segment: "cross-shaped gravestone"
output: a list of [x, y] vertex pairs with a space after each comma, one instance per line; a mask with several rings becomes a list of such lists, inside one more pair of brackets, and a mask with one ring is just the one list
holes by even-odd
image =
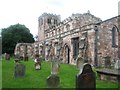
[[51, 74], [57, 74], [55, 75], [59, 74], [60, 64], [59, 66], [59, 61], [56, 60], [56, 58], [53, 62], [52, 60], [52, 69]]
[[47, 86], [53, 88], [58, 88], [60, 84], [60, 77], [58, 76], [59, 72], [60, 64], [59, 66], [59, 62], [56, 57], [52, 62], [52, 69], [50, 77], [49, 75], [46, 81], [47, 82]]
[[83, 68], [81, 73], [76, 76], [76, 86], [77, 90], [80, 90], [80, 88], [88, 88], [86, 89], [90, 88], [91, 89], [92, 87], [92, 90], [95, 90], [96, 86], [96, 80], [95, 73], [94, 73], [90, 64], [86, 63], [87, 64], [83, 65]]

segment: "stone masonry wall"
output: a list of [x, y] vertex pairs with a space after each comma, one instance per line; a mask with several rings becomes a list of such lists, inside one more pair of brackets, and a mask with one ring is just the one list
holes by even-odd
[[[112, 65], [116, 62], [114, 61], [118, 58], [117, 54], [118, 56], [117, 52], [118, 54], [118, 48], [116, 47], [112, 47], [112, 28], [116, 26], [117, 27], [118, 26], [117, 23], [117, 18], [115, 17], [116, 18], [112, 18], [112, 19], [101, 22], [100, 26], [99, 27], [99, 34], [98, 39], [99, 39], [98, 43], [98, 47], [99, 51], [98, 52], [98, 56], [99, 64], [101, 65], [102, 64], [103, 66], [104, 62], [105, 59], [103, 58], [109, 56], [110, 58], [111, 65]], [[118, 46], [118, 34], [117, 29], [115, 34], [117, 35], [115, 35], [116, 39], [116, 43]]]
[[[63, 60], [60, 62], [64, 63], [68, 63], [67, 58], [68, 50], [69, 52], [69, 63], [72, 64], [76, 64], [76, 60], [74, 60], [73, 55], [73, 41], [71, 41], [75, 38], [80, 38], [78, 39], [79, 45], [79, 54], [81, 54], [84, 58], [86, 57], [90, 63], [95, 64], [95, 54], [97, 54], [98, 64], [100, 66], [105, 66], [105, 61], [106, 57], [110, 57], [110, 65], [112, 66], [115, 62], [118, 57], [118, 36], [117, 27], [118, 29], [117, 21], [117, 17], [114, 17], [110, 19], [103, 21], [101, 21], [101, 19], [94, 16], [89, 13], [86, 13], [82, 14], [74, 14], [70, 17], [60, 22], [55, 25], [48, 27], [46, 25], [47, 22], [44, 21], [44, 26], [40, 24], [39, 25], [42, 31], [43, 30], [45, 31], [41, 32], [39, 30], [39, 33], [45, 34], [41, 37], [44, 38], [44, 41], [39, 39], [39, 41], [32, 44], [23, 44], [21, 43], [16, 45], [15, 54], [19, 53], [22, 56], [24, 56], [25, 50], [25, 45], [27, 45], [27, 55], [30, 56], [34, 57], [35, 54], [39, 54], [40, 55], [45, 56], [45, 60], [48, 60], [52, 58], [48, 55], [52, 53], [54, 56], [58, 54], [57, 49], [61, 47], [61, 51], [59, 52], [62, 52], [60, 58]], [[116, 41], [116, 45], [114, 48], [112, 45], [112, 30], [114, 26], [116, 30], [115, 35]], [[98, 38], [97, 45], [97, 52], [95, 52], [95, 41], [96, 37], [95, 30], [95, 26], [99, 27], [98, 28], [98, 33], [97, 40]], [[59, 42], [59, 37], [63, 38], [62, 39], [62, 46], [60, 47], [58, 47]], [[81, 53], [81, 51], [80, 47], [83, 47], [83, 43], [86, 48], [85, 47]], [[84, 33], [87, 33], [87, 36], [85, 37], [84, 38]], [[85, 39], [84, 43], [80, 40]], [[38, 37], [41, 38], [40, 34], [38, 34]], [[51, 50], [51, 47], [55, 49]], [[41, 17], [39, 19], [43, 17], [41, 15]], [[48, 16], [49, 15], [45, 16], [48, 17]], [[51, 15], [50, 17], [52, 17]], [[45, 28], [46, 27], [48, 28]]]

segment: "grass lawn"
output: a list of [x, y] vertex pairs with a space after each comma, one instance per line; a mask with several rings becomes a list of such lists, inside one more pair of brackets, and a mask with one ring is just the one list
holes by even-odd
[[[51, 63], [49, 62], [42, 62], [42, 69], [40, 70], [35, 70], [34, 65], [34, 64], [33, 60], [29, 60], [28, 62], [23, 62], [25, 61], [21, 62], [26, 65], [26, 73], [25, 77], [21, 78], [14, 78], [14, 68], [15, 64], [12, 58], [10, 61], [8, 61], [2, 60], [2, 88], [45, 88], [47, 87], [46, 83], [46, 79], [51, 73]], [[63, 88], [75, 88], [75, 86], [76, 76], [79, 71], [76, 67], [77, 66], [65, 64], [61, 64], [60, 67], [60, 74], [59, 72], [60, 80], [60, 87]], [[118, 88], [118, 84], [116, 83], [115, 83], [108, 81], [103, 81], [96, 79], [96, 87], [99, 88]], [[1, 60], [0, 62], [1, 64]]]

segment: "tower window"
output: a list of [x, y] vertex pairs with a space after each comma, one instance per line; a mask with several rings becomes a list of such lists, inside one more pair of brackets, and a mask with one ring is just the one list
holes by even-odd
[[51, 24], [51, 19], [48, 19], [47, 22], [49, 24]]
[[54, 24], [57, 24], [57, 20], [54, 20]]

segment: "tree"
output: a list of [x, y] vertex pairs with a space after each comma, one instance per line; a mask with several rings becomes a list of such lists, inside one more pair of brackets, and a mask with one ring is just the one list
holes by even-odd
[[3, 28], [2, 31], [2, 53], [6, 53], [13, 54], [14, 52], [15, 47], [17, 43], [33, 43], [34, 41], [33, 35], [31, 34], [29, 29], [24, 25], [18, 24], [14, 24], [16, 25], [12, 25], [7, 28]]

